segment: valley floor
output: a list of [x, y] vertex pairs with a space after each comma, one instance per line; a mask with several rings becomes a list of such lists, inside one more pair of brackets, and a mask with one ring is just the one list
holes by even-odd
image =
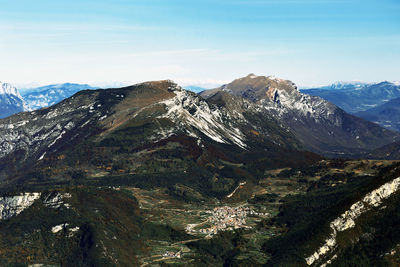
[[265, 177], [256, 184], [241, 182], [233, 192], [221, 200], [215, 199], [209, 199], [198, 202], [188, 202], [177, 198], [171, 197], [165, 189], [148, 190], [137, 188], [127, 188], [138, 200], [140, 207], [143, 211], [147, 220], [152, 222], [170, 226], [186, 232], [191, 238], [182, 241], [170, 242], [159, 240], [147, 240], [147, 246], [153, 249], [139, 256], [140, 266], [152, 266], [162, 262], [166, 264], [185, 264], [193, 262], [201, 256], [197, 250], [187, 244], [201, 240], [209, 240], [216, 237], [218, 233], [240, 231], [246, 244], [236, 256], [237, 262], [246, 262], [250, 260], [254, 264], [259, 265], [266, 264], [270, 256], [261, 249], [265, 241], [286, 232], [286, 228], [274, 225], [259, 227], [264, 222], [270, 220], [277, 216], [283, 199], [288, 195], [305, 194], [312, 184], [322, 183], [321, 177], [332, 176], [331, 180], [323, 182], [325, 187], [331, 188], [346, 184], [347, 177], [360, 177], [376, 175], [378, 169], [392, 164], [397, 161], [346, 161], [343, 166], [334, 166], [338, 164], [331, 161], [322, 161], [317, 171], [303, 171], [297, 170], [295, 174], [290, 168], [272, 170], [265, 172]]
[[[79, 266], [107, 266], [111, 263], [117, 266], [154, 266], [185, 265], [202, 266], [206, 265], [251, 266], [269, 265], [285, 266], [285, 259], [300, 253], [303, 258], [297, 258], [299, 266], [306, 265], [305, 255], [309, 255], [322, 244], [329, 230], [325, 224], [342, 213], [347, 204], [340, 203], [342, 197], [351, 203], [358, 198], [354, 191], [361, 187], [368, 194], [368, 183], [372, 189], [376, 188], [377, 178], [383, 172], [392, 172], [398, 161], [348, 160], [325, 160], [314, 165], [301, 168], [284, 168], [265, 171], [263, 178], [256, 181], [239, 181], [225, 197], [217, 198], [204, 195], [187, 186], [177, 184], [173, 187], [143, 187], [124, 185], [105, 186], [83, 185], [60, 189], [49, 189], [35, 195], [22, 195], [27, 203], [17, 212], [11, 209], [12, 197], [4, 197], [1, 204], [3, 218], [0, 222], [0, 266], [13, 266], [39, 264], [46, 266], [71, 266], [70, 261], [75, 259]], [[400, 241], [385, 252], [384, 259], [388, 262], [398, 262]], [[309, 236], [299, 239], [313, 223], [321, 223], [321, 229], [313, 229], [315, 236]], [[111, 174], [99, 169], [92, 179]], [[325, 205], [325, 209], [309, 209], [307, 205]], [[294, 230], [296, 238], [290, 237]], [[279, 253], [283, 253], [285, 257], [281, 258]], [[283, 248], [287, 249], [286, 255]]]

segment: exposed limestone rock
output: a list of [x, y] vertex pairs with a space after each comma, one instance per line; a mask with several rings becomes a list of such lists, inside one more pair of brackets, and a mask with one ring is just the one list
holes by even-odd
[[51, 193], [47, 196], [45, 198], [43, 201], [43, 204], [47, 207], [52, 208], [56, 208], [54, 209], [60, 208], [64, 204], [68, 209], [69, 205], [65, 205], [65, 204], [63, 200], [65, 198], [70, 198], [71, 196], [72, 195], [68, 193], [62, 194], [58, 193]]
[[52, 227], [52, 230], [51, 228], [52, 233], [56, 233], [60, 231], [68, 226], [68, 223], [64, 223], [66, 224], [55, 225], [57, 226]]
[[324, 245], [322, 246], [315, 252], [310, 256], [304, 259], [308, 265], [311, 265], [317, 261], [321, 257], [335, 248], [337, 242], [336, 241], [337, 232], [341, 232], [354, 227], [356, 225], [355, 221], [359, 216], [368, 211], [373, 207], [377, 207], [382, 204], [382, 201], [390, 197], [394, 193], [398, 191], [400, 187], [400, 177], [399, 177], [383, 185], [369, 193], [361, 200], [353, 204], [350, 209], [346, 211], [333, 221], [329, 224], [332, 231], [330, 238], [326, 239]]
[[[207, 103], [207, 102], [200, 98], [195, 94], [182, 89], [177, 86], [171, 89], [177, 95], [173, 98], [160, 102], [160, 104], [164, 104], [167, 110], [167, 114], [164, 114], [160, 117], [167, 117], [178, 125], [185, 124], [191, 127], [185, 127], [187, 130], [193, 127], [215, 141], [222, 143], [233, 143], [245, 149], [246, 147], [244, 134], [237, 128], [232, 125], [230, 125], [225, 121], [226, 117], [223, 111], [219, 109], [212, 109]], [[189, 132], [189, 134], [196, 136], [196, 132]], [[172, 131], [167, 134], [172, 135]]]
[[2, 220], [7, 219], [19, 214], [24, 210], [32, 205], [36, 199], [37, 200], [40, 197], [41, 193], [24, 193], [16, 196], [6, 197], [0, 197], [0, 220]]

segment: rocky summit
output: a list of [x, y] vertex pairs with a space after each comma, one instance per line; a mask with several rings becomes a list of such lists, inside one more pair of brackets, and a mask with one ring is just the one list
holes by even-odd
[[253, 73], [245, 77], [235, 80], [232, 82], [215, 89], [204, 91], [200, 95], [206, 98], [211, 98], [215, 93], [220, 91], [245, 98], [263, 107], [265, 111], [265, 116], [269, 116], [274, 118], [291, 131], [302, 144], [309, 150], [329, 156], [355, 156], [377, 148], [394, 141], [399, 138], [399, 134], [382, 128], [372, 123], [349, 114], [344, 111], [333, 104], [319, 97], [301, 93], [292, 82], [274, 77], [255, 76]]

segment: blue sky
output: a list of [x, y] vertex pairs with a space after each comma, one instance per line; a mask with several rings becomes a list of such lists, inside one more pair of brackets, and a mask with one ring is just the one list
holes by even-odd
[[400, 0], [212, 0], [84, 0], [74, 1], [22, 0], [16, 1], [0, 0], [0, 80], [20, 85], [32, 83], [43, 84], [62, 82], [94, 83], [99, 84], [112, 81], [127, 82], [138, 82], [147, 80], [172, 79], [180, 83], [208, 86], [225, 82], [252, 73], [260, 75], [274, 75], [291, 80], [301, 86], [326, 84], [339, 80], [359, 80], [371, 82], [385, 80], [400, 80]]

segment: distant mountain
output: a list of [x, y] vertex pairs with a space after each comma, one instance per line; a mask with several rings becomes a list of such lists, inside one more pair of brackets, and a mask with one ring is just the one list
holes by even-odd
[[366, 83], [358, 81], [338, 81], [330, 85], [317, 87], [313, 87], [301, 88], [301, 92], [303, 90], [317, 89], [326, 90], [341, 90], [358, 89], [362, 89], [372, 84], [370, 83]]
[[400, 98], [396, 98], [385, 103], [379, 106], [363, 111], [355, 113], [356, 116], [360, 117], [365, 119], [376, 123], [385, 128], [393, 130], [400, 131]]
[[300, 140], [308, 150], [325, 155], [336, 155], [349, 156], [368, 151], [392, 142], [400, 137], [400, 135], [382, 128], [372, 123], [351, 115], [334, 105], [318, 97], [300, 93], [293, 82], [273, 77], [258, 76], [251, 74], [245, 77], [235, 80], [231, 83], [215, 89], [203, 91], [200, 95], [208, 99], [213, 97], [216, 93], [223, 92], [244, 98], [266, 109], [265, 116], [274, 117]]
[[28, 110], [34, 110], [53, 105], [65, 99], [82, 90], [89, 89], [96, 89], [86, 84], [62, 83], [64, 84], [56, 84], [44, 86], [23, 91], [23, 97], [25, 101]]
[[202, 87], [196, 86], [192, 86], [188, 85], [190, 86], [184, 86], [184, 89], [197, 93], [199, 93], [205, 90], [207, 90], [207, 89]]
[[16, 113], [24, 111], [24, 103], [22, 98], [17, 89], [11, 85], [7, 83], [4, 83], [0, 82], [0, 118], [4, 118]]
[[302, 93], [320, 97], [333, 103], [347, 112], [354, 113], [366, 110], [375, 107], [395, 98], [400, 97], [400, 85], [386, 81], [380, 83], [372, 84], [355, 82], [345, 83], [338, 82], [332, 85], [318, 88], [306, 89], [301, 90]]

